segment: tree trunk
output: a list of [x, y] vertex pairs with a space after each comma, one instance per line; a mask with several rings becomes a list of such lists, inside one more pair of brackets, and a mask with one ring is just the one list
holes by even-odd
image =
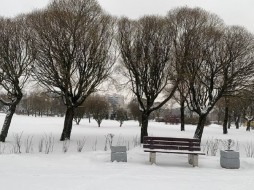
[[64, 126], [60, 140], [61, 141], [63, 141], [67, 139], [69, 140], [71, 135], [72, 127], [72, 126], [74, 115], [75, 108], [73, 107], [68, 107], [66, 111], [65, 117]]
[[225, 108], [224, 120], [223, 123], [223, 134], [227, 134], [228, 133], [227, 126], [229, 114], [229, 109], [227, 105]]
[[4, 122], [1, 132], [0, 136], [0, 140], [1, 142], [5, 142], [6, 137], [7, 137], [10, 126], [12, 119], [13, 116], [15, 112], [16, 108], [16, 106], [20, 100], [19, 101], [12, 104], [9, 108], [6, 116]]
[[247, 124], [246, 131], [250, 131], [251, 120], [247, 120]]
[[180, 105], [180, 110], [181, 124], [181, 131], [185, 131], [185, 112], [184, 114], [185, 110], [185, 104], [184, 100], [181, 100]]
[[240, 117], [236, 117], [235, 123], [236, 129], [239, 129], [240, 127], [240, 123], [239, 125], [240, 121]]
[[217, 123], [220, 124], [221, 116], [221, 114], [219, 110], [218, 112], [217, 119]]
[[103, 121], [99, 120], [96, 120], [98, 124], [98, 127], [101, 127], [101, 122]]
[[230, 129], [231, 127], [232, 118], [231, 113], [230, 115], [229, 113], [228, 122], [227, 128]]
[[143, 143], [143, 138], [146, 136], [148, 136], [148, 132], [147, 130], [148, 126], [149, 114], [145, 112], [143, 113], [142, 114], [141, 129], [141, 143]]
[[206, 122], [207, 114], [201, 114], [199, 117], [198, 125], [197, 126], [194, 136], [194, 138], [200, 139], [201, 140], [204, 128]]
[[79, 125], [81, 120], [81, 118], [78, 118], [74, 119], [77, 125]]

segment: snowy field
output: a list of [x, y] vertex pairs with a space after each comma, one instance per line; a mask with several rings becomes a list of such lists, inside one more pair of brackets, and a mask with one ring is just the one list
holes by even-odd
[[[50, 117], [31, 117], [15, 115], [13, 119], [12, 123], [6, 143], [0, 145], [0, 189], [13, 190], [82, 190], [157, 190], [161, 189], [186, 190], [191, 189], [222, 190], [243, 190], [253, 189], [254, 183], [253, 177], [254, 173], [254, 158], [247, 157], [245, 148], [254, 141], [254, 131], [246, 132], [244, 127], [237, 130], [232, 127], [229, 131], [229, 135], [222, 135], [222, 130], [221, 126], [213, 125], [205, 128], [202, 143], [203, 147], [205, 147], [206, 142], [217, 139], [232, 139], [238, 143], [239, 150], [241, 154], [241, 168], [237, 170], [228, 170], [220, 167], [219, 158], [219, 149], [216, 156], [199, 156], [199, 167], [194, 168], [187, 163], [187, 155], [165, 154], [157, 154], [157, 165], [150, 165], [148, 161], [148, 156], [138, 144], [140, 129], [137, 122], [133, 121], [124, 122], [123, 126], [120, 128], [118, 122], [104, 120], [100, 129], [93, 119], [90, 124], [86, 119], [81, 121], [80, 125], [73, 125], [73, 129], [71, 139], [67, 144], [68, 150], [64, 154], [63, 149], [63, 142], [59, 141], [60, 136], [62, 129], [64, 118]], [[180, 125], [168, 125], [151, 121], [149, 124], [149, 134], [155, 136], [182, 137], [193, 137], [195, 126], [186, 126], [186, 132], [180, 132]], [[114, 134], [113, 145], [126, 145], [129, 150], [127, 151], [128, 159], [127, 163], [110, 162], [110, 149], [105, 150], [105, 137], [109, 134]], [[53, 147], [49, 154], [45, 154], [45, 144], [41, 153], [39, 150], [39, 144], [43, 138], [49, 138], [54, 139]], [[14, 137], [22, 134], [21, 139], [22, 144], [21, 149], [22, 154], [14, 154]], [[77, 152], [77, 142], [86, 137], [86, 142], [82, 152]], [[26, 150], [27, 139], [32, 139], [31, 148], [28, 154]], [[0, 125], [2, 125], [4, 118], [4, 114], [0, 114]]]

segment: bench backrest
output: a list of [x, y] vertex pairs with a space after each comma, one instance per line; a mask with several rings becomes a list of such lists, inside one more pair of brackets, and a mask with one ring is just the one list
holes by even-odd
[[200, 140], [198, 139], [184, 138], [180, 138], [162, 137], [152, 137], [148, 136], [144, 137], [144, 139], [143, 148], [155, 149], [174, 150], [182, 150], [195, 151], [199, 151], [201, 150], [200, 145]]

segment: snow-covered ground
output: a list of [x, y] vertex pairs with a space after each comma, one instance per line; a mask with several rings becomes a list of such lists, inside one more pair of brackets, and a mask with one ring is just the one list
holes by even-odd
[[[142, 147], [136, 145], [140, 132], [137, 121], [126, 121], [120, 129], [119, 123], [115, 121], [103, 121], [102, 126], [98, 128], [96, 122], [92, 120], [90, 124], [86, 119], [82, 120], [80, 125], [74, 124], [70, 144], [67, 152], [63, 153], [62, 148], [64, 143], [59, 141], [63, 123], [63, 118], [53, 117], [31, 117], [15, 115], [13, 119], [6, 144], [1, 144], [0, 149], [2, 153], [0, 156], [0, 189], [13, 190], [55, 190], [59, 189], [64, 190], [127, 190], [174, 189], [181, 190], [196, 189], [217, 190], [221, 189], [226, 190], [243, 190], [252, 189], [254, 184], [253, 176], [254, 172], [254, 158], [247, 158], [245, 148], [254, 141], [254, 131], [246, 132], [244, 127], [237, 130], [233, 128], [229, 130], [229, 135], [223, 135], [221, 126], [213, 125], [205, 128], [202, 141], [202, 145], [206, 144], [207, 140], [222, 139], [232, 139], [238, 142], [241, 155], [241, 165], [240, 169], [234, 170], [228, 170], [220, 167], [219, 158], [219, 150], [216, 156], [199, 156], [199, 167], [194, 168], [187, 163], [187, 155], [165, 154], [157, 154], [157, 165], [150, 165], [148, 161], [148, 154], [143, 151]], [[180, 132], [180, 125], [167, 125], [150, 121], [149, 126], [149, 134], [155, 136], [182, 137], [192, 137], [196, 127], [188, 125], [185, 132]], [[124, 163], [110, 162], [110, 150], [105, 151], [105, 136], [108, 134], [114, 134], [113, 145], [127, 145], [128, 149], [128, 162]], [[50, 136], [54, 139], [54, 146], [53, 151], [48, 154], [44, 152], [39, 152], [39, 143], [41, 139]], [[13, 154], [14, 136], [22, 133], [22, 140], [21, 154]], [[77, 141], [83, 139], [85, 136], [87, 140], [84, 148], [81, 153], [77, 152]], [[28, 136], [33, 139], [32, 144], [33, 150], [29, 153], [25, 153], [25, 146]], [[0, 127], [4, 119], [4, 114], [0, 114]]]

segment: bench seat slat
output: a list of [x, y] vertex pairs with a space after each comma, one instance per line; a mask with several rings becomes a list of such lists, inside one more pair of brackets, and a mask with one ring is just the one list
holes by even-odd
[[143, 147], [144, 148], [156, 149], [175, 150], [181, 150], [196, 151], [200, 151], [200, 147], [196, 147], [184, 146], [174, 146], [158, 145], [153, 145], [155, 144], [150, 145], [144, 144]]
[[159, 140], [164, 141], [162, 140], [169, 141], [180, 141], [195, 142], [200, 142], [200, 141], [199, 139], [185, 138], [181, 138], [167, 137], [157, 137], [145, 136], [144, 139], [144, 141], [149, 140]]
[[159, 150], [155, 149], [153, 150], [145, 149], [144, 152], [160, 153], [167, 153], [182, 154], [188, 154], [201, 155], [205, 155], [205, 153], [200, 151], [191, 151], [193, 152], [187, 151], [178, 151], [176, 150], [172, 151], [168, 151], [164, 150], [166, 151], [161, 150], [157, 149]]
[[164, 145], [180, 145], [185, 146], [183, 145], [188, 146], [200, 146], [200, 142], [187, 142], [179, 141], [181, 142], [171, 141], [164, 141], [152, 140], [148, 140], [143, 142], [145, 143], [143, 144], [149, 144]]

